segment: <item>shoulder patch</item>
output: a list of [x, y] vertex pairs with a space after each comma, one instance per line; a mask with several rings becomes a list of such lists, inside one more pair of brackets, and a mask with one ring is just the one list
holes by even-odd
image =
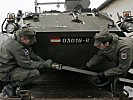
[[121, 59], [126, 60], [128, 57], [127, 53], [121, 53]]
[[29, 53], [28, 49], [26, 49], [25, 48], [24, 53], [26, 56], [30, 54]]

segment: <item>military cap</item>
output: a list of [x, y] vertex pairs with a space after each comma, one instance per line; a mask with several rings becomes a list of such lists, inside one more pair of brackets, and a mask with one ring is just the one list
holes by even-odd
[[95, 38], [94, 46], [97, 46], [101, 43], [105, 41], [111, 37], [111, 34], [110, 34], [108, 29], [103, 29], [105, 30], [100, 31], [102, 32], [96, 33], [94, 38]]
[[33, 42], [36, 42], [36, 38], [35, 35], [36, 33], [32, 30], [28, 28], [23, 28], [21, 29], [16, 32], [16, 36], [18, 37], [25, 36], [30, 40]]

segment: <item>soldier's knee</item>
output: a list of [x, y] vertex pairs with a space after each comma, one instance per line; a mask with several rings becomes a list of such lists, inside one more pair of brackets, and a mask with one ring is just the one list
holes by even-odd
[[29, 78], [30, 77], [38, 77], [40, 74], [38, 70], [36, 69], [32, 69], [30, 72]]

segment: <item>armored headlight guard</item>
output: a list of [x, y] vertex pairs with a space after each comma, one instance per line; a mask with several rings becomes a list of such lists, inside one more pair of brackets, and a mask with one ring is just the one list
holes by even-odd
[[129, 23], [128, 22], [127, 27], [128, 32], [133, 32], [133, 23]]
[[130, 32], [133, 32], [133, 25], [132, 27], [128, 27], [128, 29], [126, 29]]
[[133, 22], [124, 22], [122, 27], [128, 32], [133, 32]]
[[6, 28], [7, 33], [12, 33], [15, 29], [15, 24], [11, 23], [9, 24], [7, 24], [5, 30]]

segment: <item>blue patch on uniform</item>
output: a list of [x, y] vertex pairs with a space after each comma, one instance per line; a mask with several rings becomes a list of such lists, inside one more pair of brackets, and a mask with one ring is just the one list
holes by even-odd
[[25, 48], [24, 53], [26, 56], [30, 54], [29, 53], [28, 49], [26, 49]]

